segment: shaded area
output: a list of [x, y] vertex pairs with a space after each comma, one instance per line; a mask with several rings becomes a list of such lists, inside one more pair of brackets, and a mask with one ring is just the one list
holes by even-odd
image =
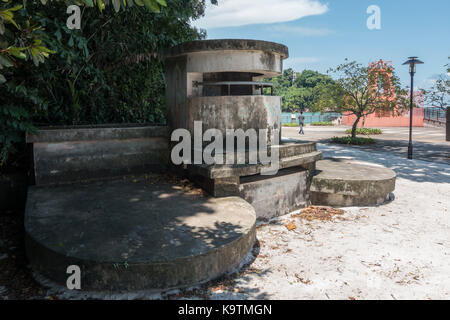
[[20, 299], [42, 299], [46, 298], [46, 289], [34, 280], [31, 274], [25, 254], [23, 218], [23, 211], [0, 211], [0, 300], [5, 299], [9, 299], [13, 300]]
[[35, 187], [30, 189], [25, 220], [27, 243], [27, 254], [34, 268], [57, 283], [65, 283], [67, 266], [73, 264], [81, 265], [84, 290], [121, 290], [160, 289], [189, 285], [216, 277], [238, 264], [253, 244], [255, 233], [255, 210], [245, 201], [237, 197], [213, 198], [205, 196], [200, 189], [192, 189], [191, 185], [178, 184], [166, 175], [148, 175], [136, 178], [52, 187]]

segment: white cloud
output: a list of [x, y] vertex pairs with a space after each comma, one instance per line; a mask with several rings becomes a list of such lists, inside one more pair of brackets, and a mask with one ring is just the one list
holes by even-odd
[[276, 32], [288, 33], [297, 35], [302, 36], [324, 36], [335, 33], [333, 32], [335, 31], [325, 28], [312, 28], [297, 26], [279, 25], [275, 25], [266, 28], [267, 31]]
[[194, 26], [206, 29], [211, 28], [240, 26], [254, 24], [262, 24], [277, 23], [295, 20], [308, 16], [322, 14], [328, 11], [328, 6], [322, 3], [318, 0], [219, 0], [219, 6], [211, 5], [208, 0], [206, 8], [205, 16], [192, 22]]
[[320, 61], [320, 59], [316, 57], [290, 57], [283, 62], [285, 70], [287, 68], [291, 68], [295, 70], [298, 70], [303, 68], [307, 66], [306, 65], [315, 63]]

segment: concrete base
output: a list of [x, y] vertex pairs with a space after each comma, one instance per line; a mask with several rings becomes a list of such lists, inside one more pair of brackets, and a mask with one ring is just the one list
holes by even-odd
[[64, 287], [69, 276], [66, 272], [68, 265], [78, 265], [81, 269], [81, 289], [86, 290], [119, 292], [123, 291], [152, 290], [156, 291], [193, 285], [215, 278], [237, 266], [253, 246], [255, 239], [255, 212], [251, 205], [239, 197], [214, 198], [183, 190], [182, 186], [169, 182], [166, 177], [154, 176], [129, 180], [119, 180], [52, 187], [34, 187], [29, 189], [25, 219], [26, 243], [27, 255], [34, 270]]
[[180, 174], [184, 174], [203, 188], [209, 193], [215, 197], [240, 196], [249, 202], [255, 209], [258, 218], [270, 218], [281, 215], [306, 206], [309, 201], [308, 192], [312, 174], [315, 170], [315, 162], [321, 159], [322, 153], [316, 149], [316, 144], [312, 142], [283, 141], [280, 145], [272, 146], [271, 153], [276, 148], [279, 155], [279, 170], [273, 175], [262, 175], [263, 169], [269, 166], [260, 164], [210, 165], [188, 165], [185, 173], [178, 168], [172, 168]]
[[250, 203], [254, 208], [258, 218], [271, 218], [283, 215], [306, 206], [309, 200], [309, 196], [307, 191], [309, 186], [309, 174], [308, 170], [299, 167], [280, 170], [276, 176], [263, 176], [259, 175], [241, 178], [239, 188], [240, 196]]
[[312, 179], [311, 188], [310, 187], [312, 204], [338, 207], [361, 206], [369, 206], [381, 204], [390, 198], [390, 193], [394, 191], [396, 175], [395, 172], [390, 169], [385, 168], [368, 164], [353, 163], [346, 160], [330, 159], [325, 159], [316, 163], [317, 173]]

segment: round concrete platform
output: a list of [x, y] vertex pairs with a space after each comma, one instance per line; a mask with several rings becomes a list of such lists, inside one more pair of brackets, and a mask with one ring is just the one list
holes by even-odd
[[339, 207], [379, 205], [389, 199], [390, 193], [394, 191], [396, 175], [393, 170], [368, 163], [354, 162], [348, 160], [338, 159], [325, 159], [320, 161], [316, 162], [316, 174], [312, 179], [310, 190], [312, 203], [316, 205], [321, 205]]
[[69, 276], [66, 272], [69, 265], [78, 265], [81, 269], [81, 290], [107, 291], [161, 290], [192, 285], [215, 278], [237, 266], [253, 246], [255, 239], [255, 212], [250, 204], [238, 197], [216, 198], [207, 197], [197, 193], [184, 190], [182, 186], [166, 181], [155, 182], [154, 177], [135, 180], [120, 180], [52, 187], [34, 187], [29, 189], [25, 219], [27, 255], [34, 270], [64, 287]]

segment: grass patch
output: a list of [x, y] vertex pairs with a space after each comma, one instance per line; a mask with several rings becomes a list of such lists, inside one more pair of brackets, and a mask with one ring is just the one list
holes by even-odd
[[[382, 134], [382, 130], [377, 128], [357, 128], [356, 130], [356, 134], [363, 135], [375, 135]], [[351, 134], [352, 129], [348, 129], [344, 132], [347, 134]]]
[[375, 143], [375, 140], [369, 137], [357, 137], [353, 138], [350, 136], [347, 136], [343, 137], [331, 137], [330, 142], [339, 144], [356, 145], [366, 145]]
[[299, 127], [299, 123], [297, 123], [293, 122], [295, 123], [285, 123], [281, 125], [284, 127]]
[[309, 125], [314, 126], [333, 126], [333, 123], [331, 122], [313, 122]]

